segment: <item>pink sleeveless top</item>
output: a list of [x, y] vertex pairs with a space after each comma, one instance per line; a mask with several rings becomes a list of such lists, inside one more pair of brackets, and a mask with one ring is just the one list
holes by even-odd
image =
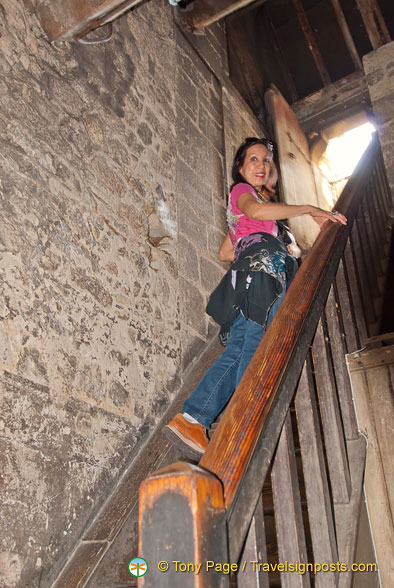
[[227, 219], [230, 237], [234, 247], [240, 239], [250, 234], [258, 232], [264, 232], [269, 233], [276, 237], [278, 234], [278, 229], [275, 221], [262, 221], [251, 219], [244, 214], [237, 206], [238, 198], [243, 194], [250, 193], [255, 197], [257, 202], [261, 202], [260, 201], [254, 188], [249, 183], [237, 183], [231, 191], [227, 209]]

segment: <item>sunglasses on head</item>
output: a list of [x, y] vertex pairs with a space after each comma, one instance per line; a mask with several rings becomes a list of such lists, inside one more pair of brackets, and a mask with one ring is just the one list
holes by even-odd
[[275, 143], [270, 140], [265, 138], [249, 137], [244, 140], [244, 145], [247, 146], [248, 144], [252, 144], [257, 143], [264, 144], [269, 151], [272, 152], [274, 151], [274, 144]]

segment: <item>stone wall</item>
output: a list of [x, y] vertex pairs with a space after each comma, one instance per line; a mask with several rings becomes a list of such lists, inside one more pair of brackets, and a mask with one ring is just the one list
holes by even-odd
[[199, 37], [183, 33], [173, 21], [172, 10], [165, 0], [147, 2], [116, 21], [111, 42], [92, 46], [61, 43], [49, 44], [35, 16], [31, 0], [0, 2], [1, 97], [1, 198], [0, 267], [1, 291], [0, 324], [1, 438], [0, 581], [1, 588], [46, 586], [48, 575], [80, 535], [94, 507], [104, 499], [109, 487], [147, 439], [181, 386], [185, 372], [215, 330], [204, 313], [206, 298], [225, 270], [216, 257], [225, 228], [226, 175], [236, 144], [245, 136], [260, 132], [258, 123], [227, 79], [224, 28], [216, 24]]
[[386, 167], [390, 186], [393, 195], [394, 193], [394, 168], [393, 164], [394, 160], [394, 41], [363, 57], [363, 63], [373, 110]]

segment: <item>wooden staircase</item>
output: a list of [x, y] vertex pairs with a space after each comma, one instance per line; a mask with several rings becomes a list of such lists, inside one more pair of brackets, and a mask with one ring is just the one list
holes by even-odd
[[[292, 587], [350, 587], [352, 583], [367, 441], [359, 433], [344, 354], [360, 349], [364, 341], [377, 333], [383, 289], [384, 261], [391, 228], [392, 204], [379, 146], [376, 139], [355, 171], [336, 206], [348, 219], [347, 227], [327, 223], [306, 258], [227, 408], [199, 466], [178, 462], [153, 474], [143, 483], [140, 493], [140, 555], [150, 562], [149, 572], [138, 581], [140, 587], [265, 587], [278, 585]], [[268, 571], [267, 564], [276, 562], [272, 547], [272, 515], [269, 523], [269, 511], [274, 513], [279, 575]], [[203, 565], [200, 573], [176, 571], [176, 561]], [[232, 574], [212, 565], [206, 561], [233, 564]], [[158, 561], [169, 562], [168, 572], [158, 571]], [[272, 484], [272, 504], [267, 496], [270, 476]]]

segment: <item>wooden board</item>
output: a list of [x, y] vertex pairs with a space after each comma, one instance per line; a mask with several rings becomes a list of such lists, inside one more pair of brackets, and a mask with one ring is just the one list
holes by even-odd
[[[284, 201], [288, 204], [306, 204], [319, 205], [312, 164], [307, 140], [299, 124], [296, 116], [284, 98], [276, 88], [272, 87], [266, 94], [266, 105], [271, 117], [276, 139], [278, 146], [282, 190]], [[311, 247], [319, 233], [319, 228], [316, 222], [308, 215], [303, 215], [289, 220], [289, 225], [299, 245], [303, 250], [307, 250]]]
[[[260, 564], [264, 564], [268, 563], [266, 542], [264, 517], [262, 497], [260, 496], [248, 533], [242, 557], [243, 561], [256, 561]], [[245, 567], [244, 571], [240, 571], [237, 576], [237, 588], [269, 588], [269, 576], [267, 571], [263, 571], [262, 567], [250, 565]]]
[[134, 6], [141, 3], [143, 0], [85, 0], [83, 1], [77, 0], [35, 0], [35, 9], [40, 22], [50, 41], [57, 40], [69, 40], [95, 29], [104, 24], [113, 20]]
[[[310, 365], [306, 361], [299, 383], [295, 401], [299, 436], [308, 508], [309, 520], [315, 562], [335, 562], [338, 558], [332, 508], [331, 504], [319, 419], [311, 369]], [[333, 586], [335, 581], [335, 575], [332, 571], [317, 576], [315, 580], [317, 588], [323, 588]]]
[[360, 429], [368, 440], [365, 479], [365, 486], [369, 514], [382, 586], [391, 586], [394, 575], [394, 522], [393, 518], [394, 506], [394, 466], [392, 457], [394, 440], [394, 404], [392, 392], [394, 380], [394, 346], [390, 346], [353, 353], [347, 356], [351, 378], [358, 420]]
[[[279, 559], [281, 563], [298, 561], [307, 564], [307, 555], [300, 496], [293, 436], [290, 416], [288, 412], [280, 437], [273, 464], [272, 473], [272, 484], [275, 509], [275, 519], [278, 541]], [[281, 575], [281, 585], [287, 588], [309, 588], [311, 584], [308, 571], [304, 575], [293, 572], [283, 571]]]
[[320, 321], [316, 331], [312, 349], [313, 355], [313, 361], [320, 407], [320, 411], [325, 442], [328, 466], [330, 475], [333, 499], [335, 503], [348, 504], [351, 492], [349, 468], [347, 459], [346, 448], [341, 417], [332, 369], [326, 347], [325, 335], [321, 321]]
[[343, 336], [339, 322], [338, 315], [337, 306], [333, 287], [331, 287], [327, 300], [325, 312], [329, 337], [330, 348], [341, 411], [344, 430], [346, 439], [358, 439], [358, 434], [357, 421], [354, 408], [349, 377], [346, 366], [345, 357], [346, 350], [344, 345]]
[[198, 0], [193, 3], [190, 11], [181, 13], [181, 19], [184, 26], [192, 30], [200, 30], [209, 25], [231, 14], [236, 11], [254, 3], [257, 0]]

